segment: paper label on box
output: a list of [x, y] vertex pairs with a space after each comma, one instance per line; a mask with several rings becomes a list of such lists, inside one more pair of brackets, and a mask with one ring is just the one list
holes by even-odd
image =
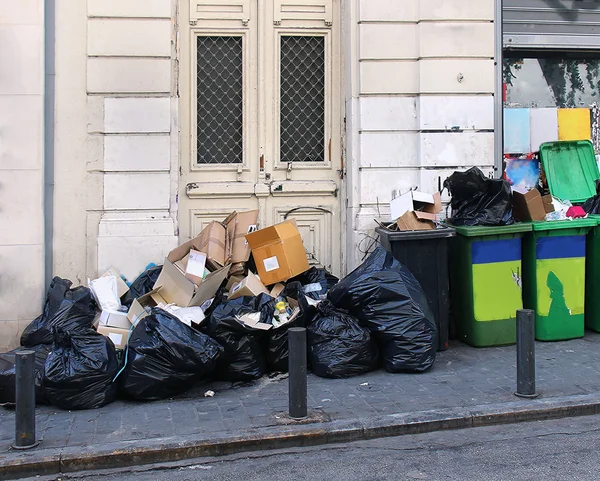
[[231, 292], [232, 294], [238, 291], [242, 286], [242, 282], [240, 282], [232, 288]]
[[305, 293], [318, 292], [322, 291], [322, 287], [320, 283], [313, 283], [311, 284], [305, 285], [303, 289]]
[[[252, 233], [258, 230], [258, 226], [255, 224], [251, 225], [250, 224], [247, 231], [247, 235], [248, 234]], [[246, 239], [245, 241], [245, 245], [248, 245], [248, 241]]]
[[110, 332], [112, 333], [108, 333], [108, 338], [116, 345], [121, 345], [123, 339], [123, 335], [121, 334], [114, 333]]
[[191, 250], [190, 252], [186, 270], [186, 274], [189, 274], [201, 278], [205, 278], [205, 266], [207, 257], [205, 253], [199, 252], [200, 251]]
[[276, 256], [274, 256], [263, 260], [264, 267], [266, 271], [267, 272], [268, 272], [279, 269], [279, 265], [278, 260]]

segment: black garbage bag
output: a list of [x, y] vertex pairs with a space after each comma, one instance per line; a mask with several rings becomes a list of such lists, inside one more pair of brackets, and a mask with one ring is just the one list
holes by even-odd
[[588, 199], [582, 206], [584, 210], [587, 214], [600, 214], [600, 180], [596, 180], [596, 195]]
[[[15, 403], [15, 366], [16, 358], [15, 353], [24, 348], [19, 348], [6, 353], [0, 354], [0, 403]], [[51, 346], [44, 344], [27, 348], [35, 351], [35, 387], [36, 405], [49, 404], [44, 395], [42, 387], [42, 380], [44, 373], [46, 360], [51, 350]]]
[[364, 327], [360, 326], [359, 321], [342, 310], [335, 308], [329, 301], [325, 300], [318, 304], [316, 317], [307, 329], [307, 336], [309, 360], [313, 373], [321, 377], [332, 378], [344, 378], [354, 376], [368, 372], [378, 367], [378, 351], [376, 343], [372, 340], [370, 331]]
[[512, 212], [512, 195], [509, 183], [503, 179], [489, 179], [475, 166], [464, 172], [455, 172], [444, 181], [444, 188], [448, 188], [452, 197], [451, 202], [452, 213], [450, 221], [454, 226], [497, 226], [510, 225], [514, 223]]
[[434, 318], [422, 288], [411, 272], [382, 247], [378, 247], [366, 260], [366, 261], [329, 291], [328, 298], [336, 307], [346, 310], [364, 326], [370, 329], [379, 348], [387, 372], [422, 372], [430, 368], [435, 360], [437, 344], [437, 330]]
[[130, 336], [127, 347], [125, 368], [119, 376], [120, 387], [128, 397], [139, 400], [156, 400], [171, 397], [184, 392], [202, 378], [210, 376], [214, 371], [217, 360], [224, 350], [216, 341], [186, 325], [174, 316], [159, 308], [153, 308], [150, 314], [139, 321]]
[[290, 322], [268, 331], [268, 346], [266, 354], [269, 367], [272, 371], [281, 372], [287, 372], [289, 368], [288, 329], [298, 327], [305, 327], [311, 322], [313, 317], [316, 312], [315, 308], [310, 306], [306, 300], [303, 290], [303, 285], [299, 282], [288, 282], [281, 294], [284, 297], [296, 300], [300, 309], [300, 313], [295, 319]]
[[155, 266], [147, 269], [134, 280], [131, 284], [128, 291], [122, 299], [122, 304], [128, 307], [130, 307], [133, 302], [133, 300], [146, 294], [151, 291], [162, 270], [162, 266]]
[[320, 297], [325, 294], [340, 280], [322, 268], [312, 267], [309, 270], [289, 280], [288, 283], [298, 281], [304, 286], [304, 292], [306, 296], [319, 301]]
[[260, 322], [267, 323], [272, 318], [275, 308], [275, 300], [265, 293], [255, 297], [241, 297], [237, 299], [225, 301], [216, 307], [209, 318], [202, 327], [206, 333], [225, 348], [224, 355], [218, 364], [216, 376], [220, 379], [234, 382], [255, 380], [263, 376], [267, 369], [267, 363], [264, 351], [268, 331], [253, 328], [239, 322], [235, 317], [254, 312], [260, 312]]
[[98, 408], [114, 401], [117, 394], [117, 384], [113, 382], [119, 368], [115, 347], [111, 340], [92, 329], [70, 333], [60, 328], [55, 328], [54, 336], [55, 340], [51, 352], [47, 358], [42, 382], [44, 393], [51, 404], [62, 409], [68, 410], [89, 409]]
[[95, 302], [89, 289], [82, 286], [70, 289], [71, 281], [55, 277], [49, 289], [42, 314], [29, 324], [22, 334], [20, 342], [22, 346], [30, 347], [42, 344], [53, 344], [53, 328], [57, 327], [67, 332], [86, 331], [92, 327], [97, 312]]

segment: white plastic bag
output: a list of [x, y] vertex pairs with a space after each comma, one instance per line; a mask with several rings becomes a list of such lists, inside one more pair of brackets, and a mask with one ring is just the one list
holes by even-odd
[[89, 282], [89, 287], [93, 295], [96, 302], [103, 311], [119, 311], [121, 308], [121, 303], [118, 294], [117, 280], [115, 276], [104, 276]]

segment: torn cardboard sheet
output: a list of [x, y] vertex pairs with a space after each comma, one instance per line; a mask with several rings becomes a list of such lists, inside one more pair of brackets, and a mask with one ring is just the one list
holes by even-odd
[[234, 212], [227, 217], [223, 222], [227, 230], [229, 249], [229, 259], [232, 264], [243, 263], [247, 262], [250, 256], [251, 250], [246, 240], [245, 235], [258, 230], [258, 220], [259, 210], [253, 210], [245, 212]]

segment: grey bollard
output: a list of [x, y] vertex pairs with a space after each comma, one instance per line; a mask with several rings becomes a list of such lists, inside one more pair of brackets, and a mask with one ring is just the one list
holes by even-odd
[[535, 314], [533, 310], [525, 309], [517, 311], [516, 324], [517, 373], [517, 387], [516, 396], [526, 398], [535, 398], [539, 395], [536, 393], [535, 372]]
[[15, 401], [16, 405], [15, 420], [15, 442], [12, 447], [16, 449], [29, 449], [37, 446], [36, 438], [35, 419], [35, 352], [31, 350], [20, 350], [15, 353], [15, 368], [16, 372], [15, 381]]
[[288, 341], [289, 355], [288, 359], [289, 365], [289, 414], [290, 418], [299, 419], [307, 418], [307, 355], [306, 328], [290, 328], [288, 331]]

